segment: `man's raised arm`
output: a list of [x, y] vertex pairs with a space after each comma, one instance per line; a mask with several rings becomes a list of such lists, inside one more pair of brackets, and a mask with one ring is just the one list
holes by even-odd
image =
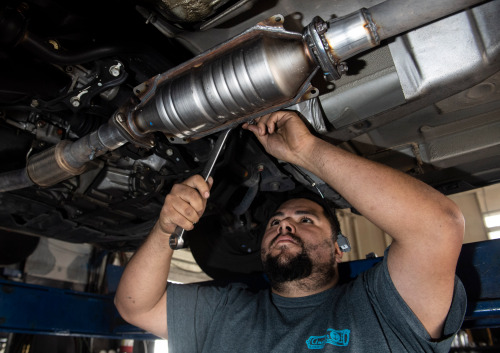
[[195, 175], [182, 183], [174, 185], [170, 193], [166, 198], [159, 219], [145, 242], [134, 255], [128, 264], [120, 281], [115, 298], [115, 304], [122, 317], [130, 323], [146, 330], [160, 337], [167, 338], [167, 323], [166, 312], [167, 308], [166, 291], [167, 282], [173, 250], [169, 247], [169, 238], [177, 225], [187, 230], [192, 230], [194, 223], [198, 222], [204, 211], [212, 182], [210, 177], [208, 183], [199, 175]]
[[397, 290], [428, 331], [432, 338], [439, 338], [453, 297], [455, 270], [463, 239], [464, 229], [464, 219], [459, 209], [451, 200], [427, 185], [403, 173], [347, 152], [313, 136], [297, 115], [290, 112], [277, 112], [259, 118], [256, 125], [245, 124], [244, 128], [252, 131], [263, 145], [267, 152], [278, 158], [298, 165], [307, 169], [329, 184], [367, 218], [391, 236], [393, 240], [388, 258], [389, 273]]

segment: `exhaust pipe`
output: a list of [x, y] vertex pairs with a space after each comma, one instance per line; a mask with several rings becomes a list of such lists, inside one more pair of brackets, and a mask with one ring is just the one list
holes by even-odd
[[482, 2], [478, 0], [454, 0], [434, 1], [388, 0], [384, 3], [326, 22], [317, 16], [304, 30], [303, 34], [286, 31], [283, 27], [284, 18], [280, 15], [274, 16], [224, 43], [165, 73], [158, 75], [133, 89], [141, 102], [136, 106], [122, 106], [107, 123], [96, 131], [74, 142], [63, 141], [53, 148], [34, 156], [28, 161], [26, 170], [8, 172], [0, 175], [0, 192], [18, 189], [35, 184], [46, 187], [76, 175], [83, 173], [89, 161], [128, 142], [150, 148], [154, 146], [154, 140], [149, 137], [152, 132], [162, 132], [174, 143], [185, 143], [228, 128], [262, 115], [317, 96], [318, 92], [309, 82], [318, 69], [322, 70], [327, 80], [336, 80], [347, 71], [346, 59], [380, 44], [382, 40]]

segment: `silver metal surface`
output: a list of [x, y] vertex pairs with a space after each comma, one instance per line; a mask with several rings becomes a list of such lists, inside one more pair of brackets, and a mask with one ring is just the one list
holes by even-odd
[[298, 112], [307, 119], [313, 129], [317, 132], [321, 134], [327, 132], [320, 102], [318, 98], [314, 98], [299, 103], [289, 107], [288, 109], [293, 110]]
[[379, 71], [377, 75], [369, 76], [365, 79], [345, 87], [341, 87], [330, 94], [325, 95], [320, 98], [322, 106], [328, 119], [336, 129], [350, 125], [374, 115], [405, 103], [405, 99], [402, 92], [398, 76], [393, 67]]
[[198, 135], [229, 122], [245, 118], [269, 108], [292, 101], [306, 83], [316, 66], [308, 56], [300, 34], [287, 32], [282, 29], [283, 17], [277, 17], [274, 26], [260, 27], [235, 46], [224, 46], [206, 54], [207, 60], [199, 59], [187, 70], [166, 80], [157, 90], [154, 98], [135, 113], [134, 121], [137, 128], [141, 133], [161, 131], [178, 138], [186, 138]]
[[395, 36], [418, 27], [424, 24], [429, 23], [449, 15], [484, 2], [484, 0], [442, 0], [438, 1], [434, 0], [387, 0], [379, 4], [371, 7], [370, 6], [369, 10], [377, 27], [381, 40]]
[[320, 67], [323, 72], [324, 76], [327, 81], [331, 81], [339, 79], [346, 68], [338, 62], [332, 55], [330, 48], [324, 37], [324, 34], [328, 28], [328, 24], [319, 17], [315, 17], [311, 23], [304, 29], [303, 38], [308, 47], [312, 57]]
[[400, 37], [389, 45], [405, 96], [408, 101], [433, 91], [437, 88], [447, 90], [452, 94], [456, 93], [455, 87], [463, 89], [460, 85], [476, 82], [478, 75], [484, 75], [485, 70], [490, 70], [492, 75], [498, 69], [500, 54], [500, 22], [497, 17], [500, 12], [500, 1], [492, 1], [470, 10], [462, 12], [429, 25], [410, 32]]
[[26, 169], [31, 180], [36, 184], [43, 187], [54, 185], [75, 175], [83, 173], [85, 169], [85, 165], [82, 165], [78, 168], [74, 168], [66, 163], [64, 156], [64, 150], [71, 142], [68, 140], [64, 140], [57, 145], [33, 156], [28, 160]]
[[[205, 166], [201, 174], [206, 182], [210, 176], [217, 161], [225, 145], [228, 136], [232, 129], [227, 129], [226, 131], [222, 132], [220, 136], [219, 136], [208, 161]], [[186, 231], [182, 227], [177, 226], [175, 230], [171, 235], [169, 239], [169, 244], [171, 248], [175, 250], [184, 248], [185, 246], [184, 235]]]
[[[41, 154], [28, 164], [30, 174], [43, 185], [51, 185], [72, 175], [90, 161], [109, 150], [113, 150], [130, 141], [151, 148], [155, 142], [148, 135], [159, 130], [172, 139], [199, 138], [265, 113], [294, 104], [305, 97], [312, 97], [310, 82], [317, 65], [299, 33], [286, 31], [283, 27], [284, 16], [274, 16], [224, 44], [180, 66], [144, 83], [139, 89], [141, 101], [135, 112], [133, 107], [120, 107], [124, 121], [103, 125], [96, 131], [74, 142]], [[391, 51], [406, 101], [410, 102], [422, 97], [433, 103], [466, 89], [498, 71], [500, 52], [500, 24], [497, 18], [500, 11], [500, 1], [492, 1], [404, 35], [390, 45]], [[361, 11], [330, 22], [330, 26], [325, 35], [332, 57], [340, 53], [339, 60], [353, 55], [379, 42], [367, 12]], [[344, 116], [334, 122], [337, 127], [351, 124], [363, 118], [343, 112]], [[393, 71], [381, 85], [386, 92], [398, 92]], [[400, 97], [394, 96], [375, 110], [389, 109]], [[430, 17], [412, 18], [411, 23], [420, 25], [437, 15], [429, 13]], [[375, 126], [384, 122], [381, 117], [379, 121], [367, 122], [364, 126]], [[467, 6], [477, 1], [461, 0], [457, 3]], [[375, 100], [372, 96], [361, 105], [368, 106]], [[351, 138], [358, 132], [351, 130], [346, 133]], [[320, 26], [315, 29], [322, 35], [325, 29]], [[384, 28], [387, 23], [382, 21], [376, 25]], [[333, 61], [337, 69], [342, 62]], [[447, 14], [439, 10], [438, 17]], [[371, 91], [373, 85], [363, 86]], [[450, 9], [456, 9], [455, 3]], [[390, 4], [398, 4], [391, 0]]]
[[326, 21], [334, 17], [338, 18], [347, 15], [364, 7], [369, 7], [384, 1], [382, 0], [354, 0], [346, 1], [316, 0], [312, 2], [301, 0], [280, 0], [278, 1], [257, 1], [252, 10], [229, 25], [219, 26], [208, 31], [184, 31], [175, 34], [175, 37], [195, 54], [198, 54], [211, 48], [235, 36], [253, 26], [258, 22], [275, 14], [280, 13], [285, 15], [287, 23], [291, 25], [294, 30], [300, 31], [312, 21], [314, 17], [321, 15]]
[[330, 53], [334, 59], [338, 62], [345, 60], [359, 53], [367, 50], [380, 44], [380, 39], [378, 35], [376, 27], [372, 20], [369, 12], [365, 8], [361, 10], [341, 18], [330, 20], [328, 24], [329, 27], [324, 36], [329, 47]]
[[500, 115], [500, 108], [484, 114], [441, 125], [433, 126], [426, 125], [420, 129], [425, 139], [429, 142], [426, 149], [427, 153], [427, 160], [434, 165], [440, 168], [447, 168], [462, 163], [473, 162], [473, 161], [490, 157], [497, 158], [500, 154], [500, 122], [498, 118]]
[[99, 129], [87, 135], [72, 143], [65, 146], [63, 158], [69, 165], [75, 168], [78, 168], [90, 161], [110, 150], [114, 150], [128, 142], [127, 138], [122, 134], [118, 128], [110, 123], [99, 126]]

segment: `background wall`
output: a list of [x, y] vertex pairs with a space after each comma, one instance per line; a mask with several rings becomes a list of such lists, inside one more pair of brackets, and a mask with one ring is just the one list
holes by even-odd
[[[500, 212], [500, 184], [490, 186], [449, 196], [453, 201], [459, 205], [465, 217], [466, 223], [464, 243], [476, 242], [481, 241], [488, 240], [488, 230], [484, 222], [484, 215], [496, 212]], [[352, 248], [352, 252], [344, 254], [344, 261], [349, 261], [361, 259], [365, 259], [367, 254], [373, 253], [377, 256], [383, 256], [384, 250], [391, 242], [391, 238], [377, 227], [363, 217], [352, 213], [348, 210], [338, 210], [339, 221], [343, 232], [350, 240]]]

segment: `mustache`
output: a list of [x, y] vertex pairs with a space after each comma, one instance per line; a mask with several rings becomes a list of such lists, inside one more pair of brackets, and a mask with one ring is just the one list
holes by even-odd
[[279, 234], [274, 237], [271, 241], [269, 245], [271, 248], [280, 236], [288, 236], [291, 238], [300, 245], [302, 246], [303, 244], [303, 240], [296, 235], [288, 232], [284, 234]]

